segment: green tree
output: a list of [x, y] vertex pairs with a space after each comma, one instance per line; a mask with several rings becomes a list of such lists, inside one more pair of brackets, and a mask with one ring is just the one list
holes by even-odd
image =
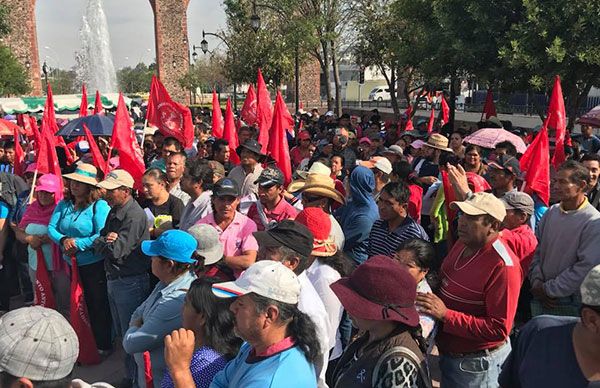
[[154, 74], [155, 69], [152, 64], [149, 66], [143, 63], [139, 63], [133, 68], [129, 67], [125, 67], [117, 71], [117, 80], [119, 85], [119, 89], [126, 93], [144, 93], [149, 91], [153, 74]]
[[524, 12], [520, 20], [512, 25], [507, 37], [499, 51], [499, 55], [511, 69], [511, 76], [503, 79], [506, 83], [522, 90], [527, 87], [540, 91], [547, 90], [551, 87], [553, 78], [557, 74], [561, 76], [563, 92], [566, 99], [566, 109], [569, 120], [568, 127], [572, 128], [579, 109], [585, 100], [592, 86], [600, 86], [600, 17], [600, 3], [596, 1], [574, 0], [523, 0]]
[[31, 89], [28, 76], [25, 67], [20, 64], [14, 56], [9, 48], [0, 45], [0, 96], [8, 96], [21, 95], [29, 93]]
[[50, 69], [48, 76], [49, 82], [51, 83], [53, 92], [55, 94], [69, 94], [80, 93], [80, 89], [77, 84], [76, 75], [76, 71], [73, 69], [69, 70], [55, 69]]
[[226, 87], [230, 86], [232, 82], [227, 78], [224, 66], [224, 57], [217, 55], [210, 55], [209, 58], [201, 58], [196, 61], [185, 76], [180, 79], [179, 82], [180, 86], [193, 92], [198, 88], [203, 91], [210, 91], [214, 88], [218, 92], [223, 92]]

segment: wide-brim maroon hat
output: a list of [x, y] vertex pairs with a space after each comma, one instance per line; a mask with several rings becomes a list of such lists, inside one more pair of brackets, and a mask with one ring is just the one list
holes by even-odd
[[400, 263], [386, 256], [378, 255], [370, 258], [364, 263], [358, 266], [350, 276], [342, 278], [330, 286], [348, 313], [352, 316], [363, 319], [372, 320], [397, 321], [412, 327], [419, 326], [419, 315], [415, 307], [416, 291], [416, 281]]

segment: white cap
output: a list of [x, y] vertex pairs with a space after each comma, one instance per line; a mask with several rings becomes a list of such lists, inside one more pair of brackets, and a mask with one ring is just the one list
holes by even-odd
[[386, 174], [390, 174], [393, 170], [393, 168], [389, 159], [383, 157], [381, 158], [377, 158], [379, 159], [375, 162], [374, 167]]
[[23, 377], [36, 381], [46, 381], [62, 379], [70, 374], [79, 354], [79, 344], [77, 336], [70, 324], [64, 317], [54, 310], [38, 306], [33, 306], [10, 311], [0, 318], [0, 370], [17, 377]]
[[216, 296], [224, 298], [235, 297], [250, 293], [254, 293], [264, 297], [288, 304], [297, 304], [299, 299], [300, 291], [300, 283], [294, 272], [279, 262], [268, 260], [259, 261], [252, 265], [244, 272], [240, 276], [236, 281], [214, 284], [212, 287], [213, 292]]

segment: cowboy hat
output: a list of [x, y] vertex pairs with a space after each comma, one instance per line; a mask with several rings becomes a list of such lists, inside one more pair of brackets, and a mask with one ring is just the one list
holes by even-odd
[[335, 182], [330, 176], [319, 174], [308, 174], [306, 179], [302, 181], [293, 181], [288, 187], [288, 192], [293, 193], [298, 191], [309, 194], [330, 198], [342, 204], [345, 204], [345, 198], [340, 192], [335, 189]]
[[450, 148], [448, 148], [449, 140], [444, 136], [440, 134], [435, 133], [433, 134], [432, 134], [424, 145], [433, 148], [453, 153], [453, 150]]
[[68, 179], [95, 186], [98, 184], [97, 173], [97, 169], [93, 165], [85, 163], [81, 163], [83, 164], [78, 165], [75, 171], [72, 173], [64, 175], [63, 177]]

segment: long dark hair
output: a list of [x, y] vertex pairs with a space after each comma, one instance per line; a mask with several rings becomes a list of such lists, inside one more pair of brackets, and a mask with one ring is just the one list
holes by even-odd
[[253, 293], [250, 296], [256, 305], [257, 313], [262, 313], [270, 306], [276, 306], [279, 311], [279, 320], [282, 322], [289, 322], [287, 328], [287, 335], [292, 337], [295, 341], [296, 345], [301, 349], [308, 361], [312, 364], [316, 364], [322, 351], [318, 339], [316, 331], [316, 326], [310, 317], [299, 310], [297, 305], [279, 302]]
[[212, 291], [212, 285], [219, 282], [219, 279], [212, 277], [205, 277], [196, 279], [192, 282], [186, 296], [186, 298], [197, 313], [204, 316], [206, 321], [203, 330], [202, 337], [205, 344], [224, 356], [229, 360], [236, 356], [243, 341], [234, 334], [234, 318], [232, 313], [229, 308], [233, 300], [228, 298], [219, 298], [214, 295]]

